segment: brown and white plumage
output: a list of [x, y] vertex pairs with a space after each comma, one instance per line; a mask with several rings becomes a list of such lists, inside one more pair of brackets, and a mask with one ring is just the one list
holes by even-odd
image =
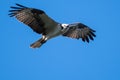
[[[12, 17], [15, 16], [17, 19], [30, 27], [36, 32], [40, 34], [43, 33], [41, 34], [46, 34], [42, 32], [46, 29], [45, 28], [53, 27], [53, 25], [56, 25], [57, 25], [57, 23], [49, 17], [46, 15], [44, 11], [33, 8], [29, 8], [21, 5], [19, 4], [15, 4], [19, 7], [10, 7], [15, 10], [12, 10], [8, 11], [12, 13], [9, 14], [11, 18]], [[48, 24], [53, 24], [51, 25]]]
[[81, 38], [83, 42], [84, 41], [85, 43], [85, 41], [89, 42], [90, 38], [92, 40], [94, 40], [94, 38], [92, 38], [97, 36], [93, 33], [96, 31], [92, 29], [85, 25], [81, 23], [75, 23], [73, 24], [69, 24], [69, 28], [68, 26], [69, 29], [62, 35], [65, 36], [77, 39]]
[[48, 40], [54, 37], [61, 35], [69, 37], [78, 39], [80, 38], [84, 41], [90, 42], [89, 41], [90, 39], [93, 40], [93, 37], [97, 36], [94, 33], [95, 31], [85, 25], [81, 23], [67, 24], [61, 24], [57, 22], [52, 19], [42, 10], [37, 9], [33, 8], [29, 8], [19, 4], [15, 4], [18, 6], [16, 7], [11, 7], [13, 10], [8, 11], [11, 13], [9, 14], [11, 18], [12, 17], [15, 16], [18, 20], [27, 25], [34, 31], [39, 34], [42, 34], [42, 38], [41, 38], [37, 41], [32, 44], [31, 45], [32, 48], [37, 48], [41, 46], [43, 44]]

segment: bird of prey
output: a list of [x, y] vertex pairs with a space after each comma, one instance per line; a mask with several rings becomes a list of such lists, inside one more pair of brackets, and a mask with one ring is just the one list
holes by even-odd
[[42, 45], [47, 41], [50, 39], [51, 39], [60, 35], [73, 38], [78, 39], [82, 39], [82, 41], [90, 43], [89, 42], [90, 40], [94, 40], [94, 37], [96, 37], [95, 32], [95, 30], [94, 30], [82, 23], [76, 23], [68, 24], [64, 24], [57, 22], [51, 18], [42, 10], [34, 8], [30, 8], [19, 4], [16, 4], [16, 7], [12, 6], [10, 7], [13, 9], [8, 11], [10, 12], [9, 16], [12, 17], [14, 16], [15, 17], [21, 22], [25, 24], [31, 28], [31, 29], [37, 33], [42, 35], [42, 37], [38, 40], [29, 46], [32, 48], [38, 48]]

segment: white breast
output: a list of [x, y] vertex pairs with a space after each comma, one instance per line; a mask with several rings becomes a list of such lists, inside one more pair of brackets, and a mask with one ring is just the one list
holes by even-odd
[[58, 23], [58, 25], [49, 31], [46, 36], [49, 40], [50, 39], [57, 36], [61, 35], [62, 33], [60, 25]]

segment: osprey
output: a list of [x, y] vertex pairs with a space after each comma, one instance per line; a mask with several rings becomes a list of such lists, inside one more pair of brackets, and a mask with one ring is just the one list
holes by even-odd
[[52, 19], [42, 10], [37, 9], [33, 8], [31, 8], [18, 4], [15, 5], [18, 7], [13, 7], [13, 6], [10, 8], [14, 9], [9, 11], [10, 13], [10, 17], [11, 17], [15, 16], [18, 20], [27, 25], [37, 33], [42, 35], [42, 38], [41, 38], [29, 46], [32, 48], [38, 48], [47, 41], [52, 38], [56, 37], [60, 35], [69, 37], [77, 39], [82, 39], [82, 41], [90, 43], [89, 42], [89, 40], [94, 40], [94, 38], [92, 38], [97, 36], [93, 33], [96, 31], [92, 29], [85, 25], [81, 23], [66, 24], [62, 24], [58, 22], [57, 22]]

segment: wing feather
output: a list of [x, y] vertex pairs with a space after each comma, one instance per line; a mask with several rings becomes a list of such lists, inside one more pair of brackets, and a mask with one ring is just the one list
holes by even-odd
[[94, 34], [95, 30], [92, 29], [85, 25], [81, 23], [76, 23], [74, 24], [70, 24], [68, 28], [69, 28], [68, 31], [67, 31], [62, 35], [65, 36], [77, 39], [81, 38], [83, 40], [81, 41], [88, 42], [88, 44], [90, 40], [94, 40], [93, 36], [94, 37], [96, 37], [95, 32]]
[[[12, 17], [14, 16], [21, 22], [22, 22], [27, 25], [31, 28], [34, 29], [32, 30], [40, 34], [43, 33], [41, 34], [46, 34], [44, 33], [46, 28], [48, 28], [48, 24], [49, 25], [51, 26], [49, 26], [49, 27], [53, 26], [54, 25], [57, 25], [57, 23], [49, 17], [46, 15], [44, 11], [33, 8], [29, 8], [19, 4], [15, 4], [18, 6], [16, 7], [12, 7], [14, 6], [10, 7], [13, 9], [9, 11], [11, 13], [9, 14], [11, 18]], [[52, 25], [51, 25], [49, 24], [51, 23], [52, 24]]]

